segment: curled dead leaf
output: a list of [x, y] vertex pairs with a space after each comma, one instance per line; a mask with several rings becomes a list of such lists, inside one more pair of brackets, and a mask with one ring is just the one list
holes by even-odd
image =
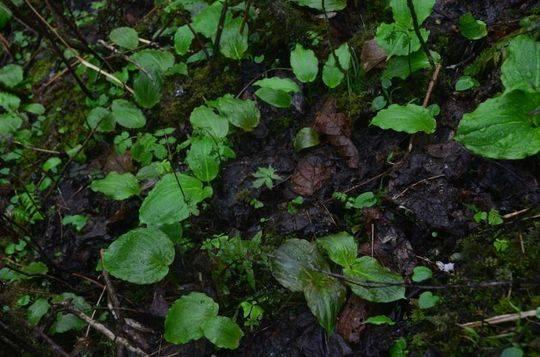
[[371, 39], [371, 40], [364, 42], [361, 53], [361, 60], [362, 66], [365, 72], [367, 72], [374, 68], [383, 68], [385, 65], [385, 61], [387, 57], [385, 50], [380, 47], [377, 43], [375, 39]]
[[365, 328], [364, 320], [365, 320], [367, 316], [365, 305], [365, 301], [354, 295], [351, 295], [346, 304], [338, 319], [337, 328], [337, 332], [348, 342], [354, 344], [358, 343], [360, 341], [360, 337]]
[[310, 196], [320, 189], [331, 176], [333, 167], [328, 161], [318, 156], [312, 155], [304, 158], [300, 160], [291, 178], [292, 185], [292, 190], [296, 193], [303, 196]]

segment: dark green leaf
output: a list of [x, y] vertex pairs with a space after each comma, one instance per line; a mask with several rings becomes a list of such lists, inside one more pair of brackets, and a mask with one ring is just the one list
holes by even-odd
[[132, 102], [122, 99], [117, 99], [112, 102], [111, 110], [112, 116], [116, 122], [124, 127], [129, 128], [139, 128], [143, 127], [146, 123], [146, 119], [144, 115], [140, 109], [135, 106]]
[[430, 279], [432, 276], [432, 271], [428, 267], [422, 266], [418, 266], [413, 269], [412, 281], [417, 282], [421, 282]]
[[14, 87], [23, 81], [23, 69], [21, 66], [14, 64], [8, 64], [0, 69], [0, 83], [10, 88]]
[[234, 349], [238, 348], [241, 339], [244, 334], [238, 325], [234, 321], [227, 317], [219, 316], [214, 316], [206, 321], [203, 326], [204, 336], [215, 345], [220, 348]]
[[119, 46], [130, 50], [135, 49], [138, 45], [139, 40], [137, 31], [130, 27], [120, 27], [111, 31], [109, 35], [110, 40], [114, 43]]
[[291, 53], [290, 57], [290, 61], [292, 69], [298, 80], [304, 83], [312, 82], [315, 80], [318, 73], [318, 60], [314, 52], [310, 49], [306, 49], [300, 44], [296, 44], [295, 49]]
[[432, 292], [428, 291], [422, 293], [419, 297], [418, 302], [418, 306], [422, 309], [428, 309], [433, 307], [439, 302], [440, 298], [439, 296], [432, 294]]
[[296, 135], [293, 142], [294, 150], [299, 151], [311, 147], [316, 146], [320, 143], [319, 136], [317, 131], [310, 127], [306, 127], [301, 129]]
[[174, 44], [176, 53], [180, 55], [184, 55], [188, 52], [192, 42], [194, 38], [194, 34], [191, 31], [187, 25], [182, 25], [184, 26], [179, 27], [176, 32], [174, 36]]
[[48, 302], [46, 298], [40, 298], [33, 303], [27, 310], [27, 320], [31, 326], [36, 326], [44, 315], [48, 312], [50, 308], [50, 304]]
[[486, 23], [480, 20], [476, 20], [472, 14], [472, 13], [468, 12], [459, 18], [459, 28], [462, 35], [466, 38], [470, 40], [477, 40], [487, 36], [487, 28]]
[[507, 57], [501, 68], [501, 79], [505, 87], [506, 92], [516, 89], [522, 89], [531, 92], [540, 92], [540, 43], [529, 36], [525, 35], [520, 35], [510, 41], [507, 51]]
[[372, 121], [371, 124], [379, 127], [383, 129], [391, 129], [397, 131], [405, 132], [411, 134], [419, 132], [424, 132], [430, 134], [434, 132], [436, 127], [436, 122], [429, 110], [420, 106], [412, 104], [408, 104], [404, 106], [393, 104], [386, 109], [381, 110]]
[[162, 85], [162, 79], [160, 75], [156, 72], [147, 71], [145, 72], [140, 71], [135, 77], [133, 86], [134, 92], [134, 97], [136, 101], [141, 107], [146, 108], [151, 108], [156, 105], [160, 101], [161, 97]]

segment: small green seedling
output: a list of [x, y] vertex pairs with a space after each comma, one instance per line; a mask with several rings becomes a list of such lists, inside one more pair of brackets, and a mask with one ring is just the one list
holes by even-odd
[[266, 167], [259, 167], [256, 173], [252, 175], [257, 179], [253, 183], [253, 187], [260, 188], [264, 185], [269, 189], [273, 189], [274, 185], [275, 185], [274, 181], [283, 180], [281, 176], [277, 175], [275, 169], [271, 166]]

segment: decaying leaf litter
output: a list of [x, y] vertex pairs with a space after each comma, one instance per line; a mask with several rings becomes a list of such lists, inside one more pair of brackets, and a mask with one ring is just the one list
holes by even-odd
[[[50, 45], [36, 46], [33, 58], [20, 56], [35, 39], [20, 24], [43, 27], [28, 16], [38, 12], [64, 36], [78, 36], [54, 6], [22, 2], [3, 31], [6, 41], [2, 77], [3, 124], [1, 205], [2, 209], [2, 335], [11, 353], [57, 354], [254, 355], [326, 355], [489, 354], [520, 355], [538, 352], [536, 310], [538, 306], [538, 146], [538, 74], [530, 71], [538, 60], [537, 7], [530, 1], [502, 1], [472, 4], [452, 1], [412, 1], [415, 16], [411, 15], [408, 1], [296, 1], [257, 2], [205, 1], [69, 4], [90, 47], [76, 49], [89, 56], [94, 47], [112, 58], [102, 63], [103, 71], [127, 82], [121, 85], [107, 84], [79, 60], [77, 73], [72, 76]], [[511, 135], [496, 130], [509, 117], [516, 118]], [[103, 101], [85, 98], [86, 90], [102, 94]], [[39, 65], [47, 69], [44, 76], [37, 75]], [[78, 75], [87, 80], [78, 88]]]

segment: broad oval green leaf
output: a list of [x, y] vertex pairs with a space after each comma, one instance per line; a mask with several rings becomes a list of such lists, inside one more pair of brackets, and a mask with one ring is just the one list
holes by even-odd
[[124, 200], [140, 193], [140, 189], [139, 184], [136, 178], [133, 174], [129, 173], [120, 174], [116, 172], [110, 172], [104, 179], [98, 180], [94, 180], [91, 184], [91, 189], [96, 192], [100, 192], [115, 200]]
[[139, 51], [133, 54], [130, 58], [138, 66], [142, 68], [146, 71], [152, 72], [156, 72], [162, 74], [166, 72], [174, 66], [175, 62], [174, 56], [171, 52], [163, 50], [151, 49], [144, 49], [146, 50]]
[[13, 88], [14, 87], [23, 81], [23, 69], [21, 66], [14, 64], [8, 64], [0, 69], [0, 83], [9, 88]]
[[288, 108], [292, 102], [292, 98], [290, 94], [282, 90], [277, 90], [270, 88], [263, 87], [265, 88], [259, 88], [255, 93], [256, 96], [265, 102], [269, 104], [278, 108]]
[[146, 108], [151, 108], [155, 106], [160, 101], [162, 92], [162, 79], [160, 75], [156, 72], [150, 71], [140, 71], [135, 77], [133, 86], [134, 92], [134, 97], [136, 101], [141, 107]]
[[403, 278], [398, 274], [392, 272], [378, 263], [376, 259], [368, 256], [365, 256], [357, 259], [351, 267], [343, 270], [345, 276], [346, 276], [352, 281], [348, 283], [355, 294], [366, 300], [374, 302], [390, 302], [405, 298], [405, 288]]
[[114, 43], [119, 46], [131, 50], [137, 48], [139, 40], [137, 31], [130, 27], [120, 27], [112, 30], [109, 35], [109, 39]]
[[532, 92], [540, 92], [540, 41], [535, 41], [532, 37], [525, 35], [520, 35], [510, 41], [507, 51], [507, 57], [501, 68], [501, 79], [505, 87], [505, 91], [510, 91], [514, 89], [521, 89]]
[[471, 113], [465, 114], [459, 125], [455, 139], [474, 153], [485, 157], [497, 159], [521, 159], [535, 154], [540, 151], [540, 114], [537, 110], [540, 106], [540, 93], [530, 93], [519, 90], [515, 90], [498, 97], [492, 98], [479, 105], [477, 109]]
[[[392, 9], [394, 21], [402, 27], [407, 28], [412, 28], [413, 24], [412, 16], [406, 0], [391, 0], [390, 5]], [[414, 0], [412, 1], [415, 12], [417, 16], [418, 24], [421, 25], [430, 15], [435, 4], [436, 0]]]
[[421, 282], [430, 279], [432, 276], [432, 271], [428, 267], [422, 266], [416, 266], [413, 270], [413, 274], [411, 279], [415, 282]]
[[333, 262], [342, 266], [343, 267], [348, 267], [355, 263], [358, 251], [358, 246], [353, 236], [346, 232], [338, 232], [340, 233], [333, 234], [317, 239], [317, 244], [325, 250], [330, 258]]
[[22, 125], [23, 121], [22, 118], [15, 114], [11, 113], [4, 113], [0, 115], [0, 137], [14, 134]]
[[194, 38], [194, 35], [187, 25], [183, 25], [178, 28], [174, 36], [174, 42], [175, 50], [178, 55], [184, 55], [188, 52]]
[[191, 146], [186, 157], [186, 161], [189, 167], [197, 178], [205, 182], [211, 181], [216, 178], [219, 172], [220, 161], [218, 156], [214, 151], [215, 139], [208, 136], [200, 136], [191, 138]]
[[[197, 32], [209, 39], [214, 40], [221, 15], [223, 5], [221, 1], [216, 1], [205, 8], [192, 18], [192, 26], [195, 30]], [[230, 20], [230, 13], [228, 16]]]
[[[344, 0], [325, 0], [324, 5], [324, 9], [327, 12], [332, 12], [342, 10], [346, 7], [348, 1]], [[322, 0], [291, 0], [300, 5], [312, 8], [323, 12], [323, 4]]]
[[320, 143], [319, 135], [317, 131], [310, 127], [306, 127], [299, 130], [294, 139], [293, 144], [295, 150], [298, 151], [311, 147], [316, 146]]
[[439, 302], [440, 298], [438, 295], [434, 295], [432, 292], [428, 291], [422, 293], [419, 297], [418, 302], [418, 306], [422, 309], [428, 309], [433, 307]]
[[134, 129], [143, 127], [146, 123], [146, 119], [142, 111], [138, 108], [131, 102], [127, 100], [123, 99], [117, 99], [112, 102], [111, 109], [112, 116], [116, 122], [126, 128], [130, 128]]
[[249, 30], [246, 24], [242, 33], [239, 32], [244, 18], [239, 17], [225, 23], [220, 41], [220, 51], [225, 57], [237, 60], [242, 59], [244, 54], [248, 48], [248, 36]]
[[175, 254], [173, 243], [163, 232], [155, 228], [140, 228], [131, 231], [121, 236], [110, 245], [103, 253], [103, 266], [109, 273], [117, 278], [136, 284], [150, 284], [162, 280], [167, 274], [169, 270], [169, 265], [173, 262]]
[[379, 111], [375, 118], [370, 123], [383, 129], [390, 129], [411, 134], [419, 132], [424, 132], [430, 134], [434, 132], [436, 127], [436, 122], [429, 109], [413, 104], [408, 104], [405, 106], [394, 104], [387, 108]]
[[48, 303], [47, 299], [43, 298], [39, 298], [28, 308], [27, 313], [27, 320], [31, 326], [36, 326], [44, 315], [48, 312], [50, 308], [50, 304]]
[[472, 13], [468, 12], [459, 18], [459, 28], [462, 35], [466, 38], [470, 40], [477, 40], [487, 36], [487, 27], [485, 22], [480, 20], [476, 20], [472, 14]]
[[309, 49], [305, 49], [301, 44], [296, 44], [295, 49], [291, 52], [290, 59], [290, 63], [294, 73], [298, 80], [304, 83], [312, 82], [316, 79], [318, 72], [318, 60], [313, 50]]
[[241, 339], [244, 334], [236, 322], [227, 317], [221, 316], [214, 316], [206, 321], [203, 326], [204, 336], [215, 345], [220, 348], [234, 349], [238, 348]]
[[165, 339], [169, 342], [177, 344], [183, 344], [193, 340], [199, 339], [204, 336], [203, 329], [203, 325], [209, 320], [218, 315], [219, 305], [212, 299], [203, 293], [193, 292], [175, 301], [168, 311], [165, 321]]
[[[410, 29], [404, 29], [395, 23], [389, 24], [383, 23], [376, 29], [376, 41], [379, 46], [385, 50], [388, 55], [388, 59], [394, 56], [407, 56], [410, 54], [419, 50], [421, 46], [420, 42], [414, 30]], [[430, 33], [427, 29], [421, 28], [420, 33], [425, 42], [427, 40]]]
[[87, 123], [91, 130], [95, 129], [99, 132], [110, 132], [114, 130], [116, 124], [113, 117], [108, 109], [101, 107], [97, 107], [92, 109], [89, 113], [87, 117]]
[[8, 111], [13, 111], [19, 108], [21, 102], [18, 96], [5, 92], [0, 92], [0, 106]]
[[256, 81], [253, 85], [258, 86], [262, 88], [267, 88], [275, 90], [278, 90], [289, 93], [295, 93], [300, 91], [300, 89], [296, 83], [292, 80], [288, 78], [272, 77]]
[[258, 126], [260, 119], [260, 112], [253, 100], [243, 100], [235, 98], [230, 94], [226, 94], [226, 95], [215, 100], [208, 102], [207, 105], [216, 108], [221, 115], [227, 118], [230, 123], [235, 126], [241, 128], [246, 131], [251, 131]]
[[[381, 80], [390, 80], [396, 77], [403, 79], [407, 79], [411, 74], [422, 69], [426, 69], [431, 67], [430, 63], [427, 56], [423, 50], [419, 50], [407, 56], [395, 56], [389, 59], [386, 67], [381, 77]], [[440, 55], [434, 51], [430, 51], [433, 58], [436, 62], [440, 62]]]
[[473, 88], [478, 85], [478, 82], [473, 78], [469, 76], [462, 76], [456, 81], [455, 88], [456, 91], [465, 91], [470, 89]]
[[[335, 50], [335, 54], [330, 54], [323, 68], [322, 78], [324, 83], [330, 88], [335, 88], [341, 83], [345, 76], [345, 73], [342, 71], [348, 71], [350, 67], [351, 59], [350, 49], [348, 44], [344, 42], [339, 48]], [[336, 62], [336, 57], [339, 62], [339, 67]]]
[[210, 135], [216, 138], [225, 138], [229, 131], [229, 123], [226, 118], [215, 113], [213, 109], [203, 105], [198, 107], [193, 110], [190, 116], [190, 121], [194, 129], [199, 130], [204, 135]]

